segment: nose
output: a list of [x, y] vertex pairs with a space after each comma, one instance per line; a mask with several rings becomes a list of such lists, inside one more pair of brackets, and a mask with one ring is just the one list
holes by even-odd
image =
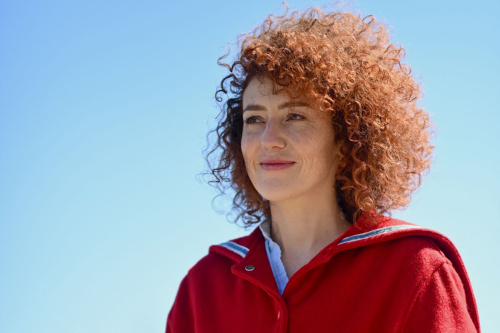
[[269, 120], [267, 123], [264, 131], [261, 138], [261, 144], [263, 148], [267, 150], [280, 149], [284, 148], [286, 144], [285, 141], [285, 137], [281, 125], [278, 121]]

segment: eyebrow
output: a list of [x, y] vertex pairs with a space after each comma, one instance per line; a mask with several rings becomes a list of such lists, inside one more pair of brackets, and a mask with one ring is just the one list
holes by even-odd
[[[283, 109], [289, 107], [309, 107], [311, 106], [307, 103], [303, 102], [292, 102], [288, 101], [283, 103], [278, 106], [278, 109]], [[243, 111], [243, 113], [246, 111], [263, 111], [267, 110], [267, 108], [263, 106], [255, 104], [248, 104]]]

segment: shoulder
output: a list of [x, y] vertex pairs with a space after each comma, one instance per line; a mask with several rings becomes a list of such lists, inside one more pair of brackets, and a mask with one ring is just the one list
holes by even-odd
[[[251, 235], [243, 237], [219, 244], [210, 246], [208, 253], [192, 266], [184, 277], [181, 282], [173, 305], [168, 315], [166, 332], [194, 332], [200, 330], [196, 322], [211, 322], [211, 318], [206, 318], [207, 313], [211, 313], [206, 305], [217, 306], [226, 305], [225, 301], [230, 299], [230, 295], [233, 295], [237, 281], [232, 271], [233, 266], [246, 255]], [[219, 302], [214, 302], [214, 300], [219, 300]]]
[[[456, 319], [456, 323], [463, 324], [458, 318], [467, 318], [467, 327], [476, 327], [479, 331], [479, 322], [476, 302], [465, 266], [457, 249], [451, 240], [440, 232], [397, 219], [387, 218], [375, 226], [361, 227], [346, 237], [343, 246], [350, 247], [354, 250], [359, 250], [371, 255], [373, 259], [379, 260], [381, 266], [387, 270], [393, 272], [392, 276], [396, 276], [407, 282], [413, 281], [413, 303], [412, 312], [407, 315], [419, 322], [429, 322], [422, 319], [431, 311]], [[451, 304], [449, 309], [443, 309], [442, 304]], [[449, 324], [454, 327], [449, 321], [443, 320], [439, 323]], [[429, 331], [425, 329], [421, 331]]]
[[413, 253], [418, 257], [424, 257], [440, 261], [448, 259], [453, 262], [461, 260], [459, 253], [452, 241], [446, 236], [435, 230], [394, 218], [384, 217], [376, 224], [364, 224], [361, 219], [343, 236], [337, 245], [347, 248], [354, 248], [377, 245], [381, 248], [386, 248], [388, 251], [398, 253]]
[[451, 240], [440, 232], [398, 219], [383, 217], [375, 224], [368, 224], [360, 219], [343, 236], [337, 245], [339, 249], [346, 250], [351, 249], [376, 261], [401, 267], [407, 267], [410, 271], [425, 275], [432, 274], [433, 270], [445, 263], [450, 263], [464, 280], [468, 279], [464, 264], [457, 249]]
[[380, 246], [385, 248], [386, 251], [394, 256], [398, 256], [400, 255], [416, 263], [426, 263], [427, 265], [438, 266], [446, 262], [449, 263], [450, 261], [443, 251], [439, 244], [433, 238], [426, 235], [408, 235], [379, 243]]
[[439, 245], [433, 238], [426, 235], [408, 235], [378, 243], [373, 245], [373, 251], [384, 258], [387, 263], [396, 269], [405, 271], [397, 274], [402, 274], [409, 280], [410, 278], [415, 279], [421, 283], [431, 278], [435, 271], [444, 265], [448, 265], [455, 266]]

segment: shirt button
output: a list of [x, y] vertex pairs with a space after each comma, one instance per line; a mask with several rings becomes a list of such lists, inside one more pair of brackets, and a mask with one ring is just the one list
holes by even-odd
[[277, 319], [280, 319], [280, 311], [278, 311], [277, 315]]
[[255, 266], [251, 265], [247, 265], [245, 268], [246, 271], [251, 271], [255, 270]]

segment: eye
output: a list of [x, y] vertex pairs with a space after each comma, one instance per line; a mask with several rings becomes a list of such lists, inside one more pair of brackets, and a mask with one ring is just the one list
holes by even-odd
[[288, 116], [289, 120], [291, 118], [293, 118], [293, 120], [298, 120], [305, 119], [305, 117], [299, 114], [295, 113], [292, 113], [288, 114]]
[[244, 119], [244, 123], [249, 124], [255, 123], [255, 120], [258, 120], [258, 117], [252, 116], [254, 117], [249, 117]]

